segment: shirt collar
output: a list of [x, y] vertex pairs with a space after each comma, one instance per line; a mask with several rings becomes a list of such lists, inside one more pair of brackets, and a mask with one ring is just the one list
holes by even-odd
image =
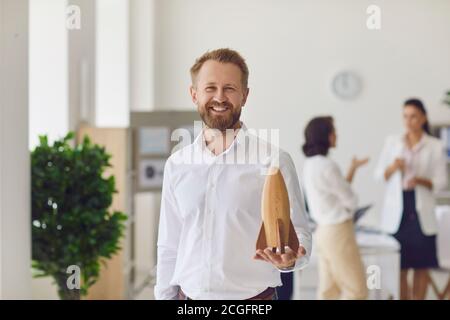
[[[413, 146], [410, 150], [414, 152], [416, 152], [420, 150], [425, 144], [427, 139], [427, 133], [424, 132], [422, 135], [422, 136], [417, 144]], [[403, 141], [405, 145], [405, 147], [407, 146], [406, 135], [407, 134], [404, 134], [403, 139]]]
[[[238, 131], [234, 140], [230, 146], [229, 149], [231, 149], [235, 144], [240, 145], [244, 144], [245, 142], [245, 138], [248, 133], [248, 129], [246, 125], [241, 121], [241, 127]], [[195, 147], [201, 149], [199, 150], [204, 150], [205, 147], [206, 149], [206, 143], [203, 132], [204, 129], [202, 128], [201, 132], [198, 134], [193, 143]]]
[[238, 132], [235, 138], [235, 142], [240, 145], [244, 143], [246, 135], [248, 134], [248, 130], [245, 124], [241, 121], [241, 127]]

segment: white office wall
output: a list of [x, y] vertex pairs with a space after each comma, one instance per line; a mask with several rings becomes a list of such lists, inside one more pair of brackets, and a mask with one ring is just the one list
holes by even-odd
[[96, 0], [96, 53], [95, 68], [96, 82], [95, 125], [99, 127], [127, 127], [129, 123], [129, 107], [130, 103], [129, 98], [129, 0]]
[[78, 7], [80, 11], [80, 29], [68, 30], [68, 71], [69, 69], [68, 80], [69, 130], [77, 130], [81, 121], [93, 125], [95, 124], [95, 26], [96, 2], [91, 0], [68, 0], [68, 5]]
[[31, 149], [38, 144], [38, 135], [47, 134], [51, 141], [66, 135], [69, 127], [68, 104], [68, 51], [66, 19], [67, 0], [33, 0], [28, 2], [30, 7], [29, 20], [29, 62], [30, 66], [29, 89], [30, 100], [29, 105], [29, 144]]
[[[195, 0], [158, 1], [159, 24], [157, 37], [155, 99], [158, 108], [194, 110], [187, 91], [190, 83], [189, 68], [197, 57], [207, 50], [222, 47], [230, 47], [240, 51], [247, 60], [250, 70], [250, 95], [242, 117], [249, 127], [280, 129], [281, 146], [292, 154], [300, 174], [304, 157], [299, 150], [303, 141], [303, 130], [310, 117], [329, 114], [335, 117], [338, 134], [338, 148], [331, 153], [345, 172], [353, 155], [370, 157], [370, 164], [357, 173], [354, 183], [362, 204], [374, 201], [377, 205], [365, 222], [371, 224], [378, 222], [379, 205], [382, 198], [382, 187], [375, 184], [372, 178], [374, 167], [385, 137], [401, 131], [401, 107], [405, 97], [416, 96], [423, 98], [428, 108], [431, 122], [450, 122], [450, 109], [440, 104], [444, 91], [450, 89], [450, 1], [442, 0], [429, 1], [423, 0], [368, 1], [354, 0], [337, 1], [327, 0], [304, 1], [292, 0], [231, 0], [227, 1]], [[345, 103], [335, 98], [330, 91], [330, 84], [333, 74], [342, 69], [351, 69], [360, 74], [363, 81], [363, 91], [358, 99]], [[373, 3], [381, 8], [381, 31], [368, 30], [366, 26], [366, 9]]]
[[155, 87], [155, 50], [156, 24], [156, 0], [131, 0], [130, 3], [130, 93], [130, 109], [133, 111], [150, 111], [155, 109], [154, 91]]
[[30, 202], [30, 160], [28, 148], [28, 6], [27, 0], [0, 0], [0, 71], [0, 134], [0, 295], [0, 299], [31, 299], [31, 243]]
[[[130, 111], [148, 111], [157, 110], [158, 106], [155, 103], [156, 74], [157, 62], [155, 54], [158, 28], [158, 0], [130, 0]], [[137, 285], [142, 284], [149, 274], [154, 275], [156, 260], [156, 251], [157, 229], [159, 213], [160, 193], [148, 192], [140, 192], [135, 195], [134, 200], [134, 207], [136, 223], [134, 234], [134, 240], [137, 245], [135, 248], [135, 281]]]

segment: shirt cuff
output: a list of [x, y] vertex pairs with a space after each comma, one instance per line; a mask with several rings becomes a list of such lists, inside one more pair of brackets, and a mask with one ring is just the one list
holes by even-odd
[[306, 267], [306, 266], [309, 262], [309, 256], [307, 256], [305, 255], [298, 259], [293, 267], [284, 269], [276, 268], [282, 273], [287, 273], [297, 271], [302, 269]]

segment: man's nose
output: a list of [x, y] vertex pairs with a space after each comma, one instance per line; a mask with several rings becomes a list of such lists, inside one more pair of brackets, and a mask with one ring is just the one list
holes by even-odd
[[214, 95], [214, 100], [217, 102], [222, 103], [226, 101], [227, 99], [226, 94], [225, 96], [224, 90], [220, 89], [219, 88], [216, 92], [215, 97]]

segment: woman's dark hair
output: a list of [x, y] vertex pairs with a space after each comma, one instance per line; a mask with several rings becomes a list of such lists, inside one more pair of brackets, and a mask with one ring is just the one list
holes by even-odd
[[329, 138], [330, 134], [334, 132], [333, 118], [330, 116], [326, 116], [322, 117], [317, 117], [310, 120], [305, 129], [304, 134], [305, 138], [305, 142], [302, 148], [304, 153], [306, 157], [311, 157], [317, 155], [327, 155], [330, 147], [330, 143]]
[[[423, 115], [427, 118], [427, 112], [423, 103], [420, 99], [414, 98], [413, 98], [406, 100], [404, 103], [404, 107], [408, 106], [412, 106], [419, 110]], [[422, 128], [427, 134], [431, 134], [430, 131], [428, 120], [429, 119], [426, 119], [426, 121], [422, 127]]]

